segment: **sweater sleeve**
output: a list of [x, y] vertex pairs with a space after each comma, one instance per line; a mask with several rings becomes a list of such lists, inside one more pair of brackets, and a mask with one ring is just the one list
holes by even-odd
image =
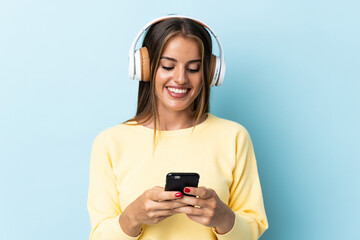
[[233, 173], [233, 182], [230, 188], [229, 207], [235, 212], [235, 220], [233, 228], [227, 233], [222, 235], [215, 233], [219, 240], [233, 240], [237, 239], [248, 240], [255, 240], [259, 238], [268, 227], [268, 224], [265, 212], [262, 193], [258, 173], [257, 166], [251, 139], [247, 131], [244, 128], [244, 132], [238, 135], [236, 150], [236, 164]]
[[125, 240], [138, 239], [138, 237], [131, 237], [124, 233], [121, 228], [119, 222], [121, 211], [118, 190], [117, 192], [115, 177], [113, 173], [112, 163], [110, 155], [106, 147], [105, 140], [103, 134], [99, 134], [94, 141], [92, 148], [90, 164], [89, 185], [88, 198], [87, 205], [90, 218], [91, 229], [90, 240]]

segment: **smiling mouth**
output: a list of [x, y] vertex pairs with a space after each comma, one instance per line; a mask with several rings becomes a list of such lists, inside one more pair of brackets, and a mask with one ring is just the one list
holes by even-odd
[[191, 89], [186, 89], [180, 88], [182, 89], [177, 88], [167, 87], [167, 89], [174, 93], [185, 93], [189, 90]]
[[180, 98], [184, 97], [189, 93], [191, 89], [189, 88], [178, 88], [170, 87], [166, 87], [167, 91], [172, 97], [176, 98]]

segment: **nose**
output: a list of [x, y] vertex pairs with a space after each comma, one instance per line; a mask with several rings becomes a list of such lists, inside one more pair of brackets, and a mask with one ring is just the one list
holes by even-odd
[[175, 69], [175, 70], [173, 78], [176, 83], [180, 85], [185, 84], [187, 81], [187, 77], [188, 77], [186, 73], [186, 68], [184, 66], [180, 66], [176, 68]]

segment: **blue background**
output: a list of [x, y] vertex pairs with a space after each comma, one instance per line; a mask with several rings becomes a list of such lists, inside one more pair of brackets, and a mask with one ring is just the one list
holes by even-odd
[[87, 239], [90, 231], [86, 202], [87, 198], [89, 160], [92, 141], [100, 131], [130, 118], [135, 114], [138, 83], [128, 79], [128, 50], [133, 39], [142, 26], [152, 19], [170, 13], [177, 13], [195, 17], [210, 25], [219, 36], [224, 48], [227, 67], [226, 77], [223, 86], [212, 89], [212, 114], [239, 122], [247, 128], [253, 139], [270, 228], [263, 235], [262, 240], [347, 239], [360, 239], [359, 217], [360, 213], [359, 169], [360, 75], [360, 1], [348, 0], [340, 1], [322, 0], [196, 1], [192, 0], [174, 1], [89, 1], [1, 0], [0, 5], [0, 162], [0, 229], [0, 239], [8, 240], [31, 239]]

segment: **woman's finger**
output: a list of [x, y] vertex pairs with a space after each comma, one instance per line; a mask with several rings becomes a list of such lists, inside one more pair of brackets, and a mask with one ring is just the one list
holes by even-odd
[[149, 198], [154, 201], [160, 201], [173, 200], [181, 198], [183, 196], [181, 192], [175, 191], [164, 191], [164, 188], [160, 187], [155, 187], [149, 190], [148, 191]]
[[161, 210], [151, 211], [153, 212], [149, 213], [149, 217], [152, 218], [159, 218], [166, 217], [164, 218], [171, 216], [175, 213], [176, 213], [173, 209], [167, 210]]
[[188, 194], [192, 195], [197, 196], [202, 199], [207, 199], [213, 197], [215, 191], [209, 188], [201, 187], [185, 187], [184, 190], [185, 193]]
[[195, 197], [185, 196], [184, 195], [181, 199], [175, 200], [177, 201], [186, 205], [186, 206], [190, 205], [199, 208], [207, 208], [209, 204], [208, 205], [208, 200]]
[[184, 213], [188, 215], [195, 216], [203, 216], [205, 211], [207, 210], [201, 208], [189, 206], [184, 206], [186, 207], [182, 207], [174, 209], [175, 212], [178, 213]]
[[188, 206], [189, 204], [182, 202], [178, 200], [172, 200], [168, 201], [154, 202], [154, 208], [159, 209], [157, 210], [173, 209], [181, 207]]

